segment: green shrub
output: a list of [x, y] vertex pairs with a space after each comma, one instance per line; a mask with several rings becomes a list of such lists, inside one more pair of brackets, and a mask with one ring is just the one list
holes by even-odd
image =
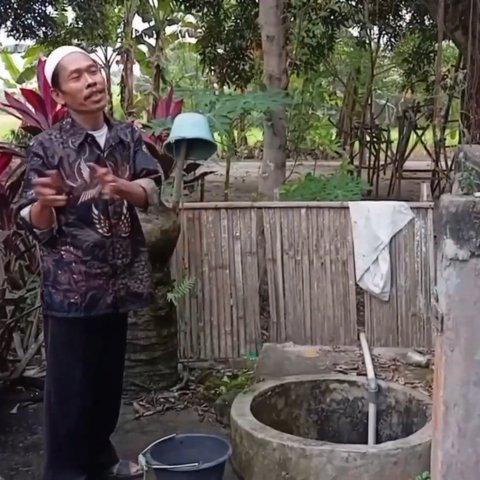
[[207, 400], [214, 401], [221, 397], [221, 396], [231, 392], [236, 393], [247, 391], [253, 385], [255, 380], [254, 375], [254, 371], [249, 369], [245, 369], [238, 372], [233, 372], [215, 373], [210, 376], [203, 385], [203, 392]]
[[419, 475], [414, 479], [417, 480], [431, 480], [431, 476], [429, 472], [423, 472], [423, 473]]
[[288, 183], [282, 187], [280, 194], [283, 200], [292, 201], [354, 201], [361, 200], [366, 195], [370, 188], [367, 182], [363, 179], [347, 171], [341, 169], [330, 175], [314, 175], [310, 173], [299, 179]]

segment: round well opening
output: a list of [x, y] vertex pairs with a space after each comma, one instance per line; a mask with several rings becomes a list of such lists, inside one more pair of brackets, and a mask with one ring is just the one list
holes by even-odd
[[[307, 439], [340, 444], [367, 444], [368, 430], [368, 394], [365, 381], [353, 379], [340, 380], [323, 379], [319, 380], [287, 382], [276, 386], [255, 396], [251, 405], [251, 412], [258, 421], [278, 431]], [[397, 387], [382, 382], [377, 393], [377, 442], [382, 443], [401, 439], [410, 436], [424, 427], [430, 419], [430, 402], [421, 395], [417, 395], [413, 390]]]

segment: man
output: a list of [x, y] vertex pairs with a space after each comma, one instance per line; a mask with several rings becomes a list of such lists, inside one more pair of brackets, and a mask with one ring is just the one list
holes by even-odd
[[136, 208], [145, 209], [158, 201], [158, 187], [153, 179], [159, 178], [159, 166], [147, 151], [136, 128], [129, 123], [112, 121], [103, 114], [107, 104], [106, 83], [98, 64], [83, 50], [73, 47], [60, 47], [47, 58], [45, 70], [55, 100], [69, 109], [66, 118], [52, 128], [34, 138], [27, 154], [27, 170], [20, 215], [40, 242], [41, 251], [42, 291], [47, 360], [47, 373], [44, 398], [45, 412], [46, 458], [44, 480], [100, 480], [108, 478], [136, 478], [140, 474], [138, 466], [131, 462], [120, 461], [110, 440], [118, 419], [121, 402], [128, 311], [148, 306], [152, 295], [150, 268], [144, 238]]

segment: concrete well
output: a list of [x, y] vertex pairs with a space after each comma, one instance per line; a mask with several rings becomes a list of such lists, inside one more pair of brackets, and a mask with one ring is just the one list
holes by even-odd
[[431, 438], [431, 403], [429, 398], [411, 389], [390, 383], [379, 382], [378, 404], [377, 445], [371, 447], [367, 446], [367, 427], [368, 405], [365, 379], [346, 375], [303, 375], [262, 382], [249, 391], [238, 396], [232, 405], [231, 420], [233, 451], [233, 463], [236, 471], [246, 480], [413, 480], [415, 476], [429, 469]]

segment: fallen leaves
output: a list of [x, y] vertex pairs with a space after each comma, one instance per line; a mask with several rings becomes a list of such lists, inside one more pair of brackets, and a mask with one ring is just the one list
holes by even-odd
[[[409, 387], [417, 390], [431, 397], [433, 390], [433, 374], [431, 369], [423, 366], [414, 366], [397, 358], [389, 359], [373, 354], [375, 372], [377, 379], [386, 381]], [[334, 372], [344, 374], [362, 376], [367, 376], [361, 351], [352, 353], [352, 360], [347, 363], [339, 364], [334, 366]]]
[[253, 371], [242, 369], [237, 370], [218, 365], [207, 370], [203, 369], [193, 370], [189, 372], [184, 371], [183, 378], [178, 385], [167, 391], [153, 391], [133, 402], [132, 406], [136, 419], [147, 417], [157, 414], [163, 414], [169, 411], [181, 411], [187, 409], [194, 409], [202, 421], [206, 419], [213, 421], [216, 416], [214, 405], [218, 397], [230, 390], [242, 389], [250, 384], [253, 380]]

